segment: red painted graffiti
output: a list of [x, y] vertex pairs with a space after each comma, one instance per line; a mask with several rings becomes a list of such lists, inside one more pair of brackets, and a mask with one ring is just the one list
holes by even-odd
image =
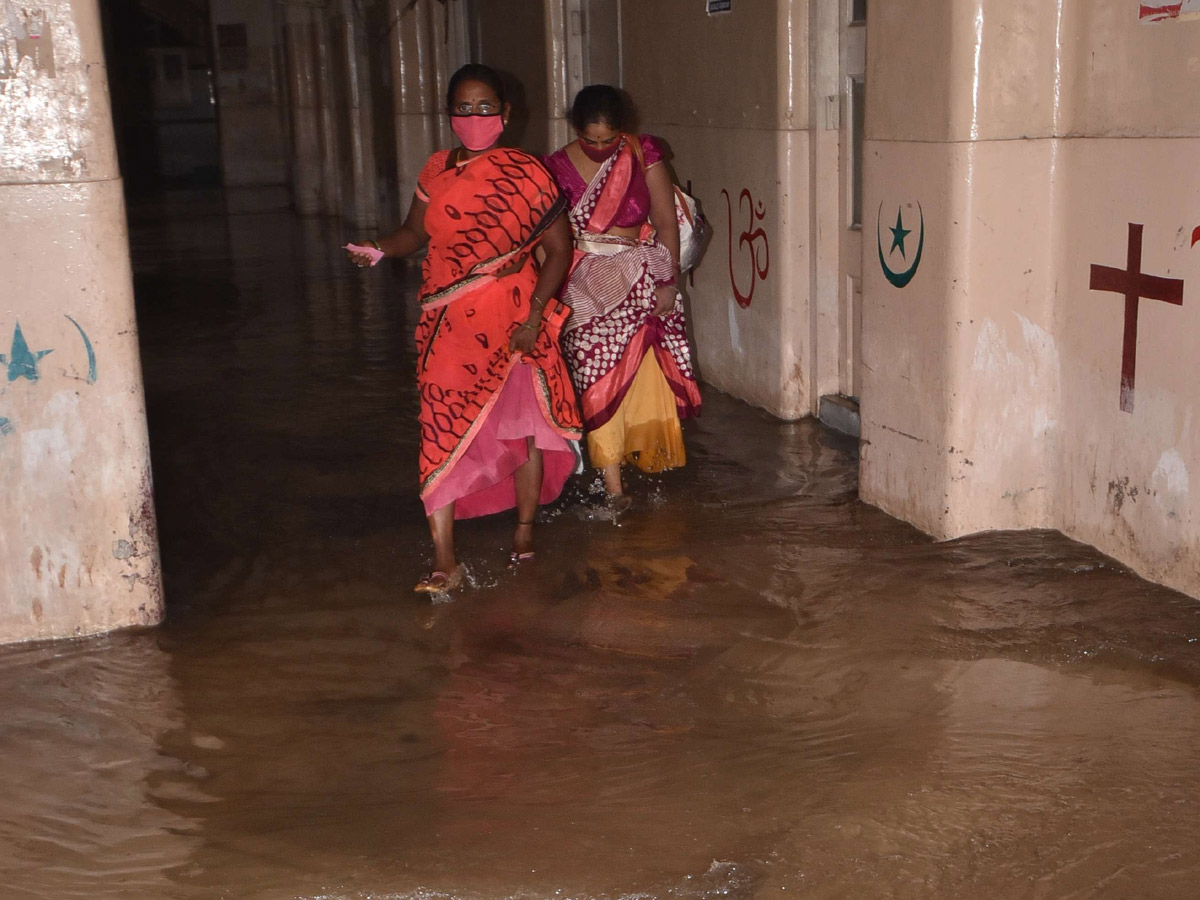
[[734, 230], [731, 198], [728, 192], [722, 188], [722, 193], [726, 200], [728, 219], [728, 246], [730, 279], [736, 301], [743, 309], [750, 306], [757, 283], [765, 279], [770, 269], [769, 242], [766, 232], [760, 224], [765, 217], [765, 207], [761, 200], [756, 204], [749, 189], [743, 189], [739, 196], [739, 211], [745, 209], [747, 216], [747, 228], [738, 237], [738, 249], [747, 259], [750, 274], [749, 285], [745, 293], [740, 289], [734, 266]]
[[1139, 303], [1141, 299], [1157, 300], [1175, 305], [1182, 305], [1184, 284], [1182, 280], [1149, 275], [1142, 272], [1143, 224], [1128, 223], [1127, 261], [1125, 269], [1093, 264], [1090, 269], [1090, 289], [1096, 291], [1105, 291], [1125, 295], [1120, 410], [1132, 413], [1134, 408]]

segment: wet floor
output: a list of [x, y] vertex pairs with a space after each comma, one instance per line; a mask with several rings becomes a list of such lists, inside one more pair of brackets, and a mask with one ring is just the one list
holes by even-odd
[[937, 544], [856, 499], [856, 446], [810, 422], [786, 424], [710, 390], [703, 419], [688, 428], [689, 468], [634, 484], [638, 505], [618, 526], [595, 517], [587, 478], [542, 518], [537, 562], [515, 574], [505, 569], [509, 518], [463, 523], [458, 542], [478, 586], [443, 604], [418, 600], [409, 589], [430, 558], [415, 482], [412, 271], [348, 269], [333, 248], [347, 237], [337, 226], [276, 213], [223, 215], [218, 197], [134, 210], [135, 270], [170, 622], [153, 632], [0, 651], [0, 883], [11, 900], [307, 900], [621, 898], [1090, 898], [1195, 898], [1200, 890], [1200, 604], [1137, 579], [1094, 551], [1050, 533], [1001, 534]]

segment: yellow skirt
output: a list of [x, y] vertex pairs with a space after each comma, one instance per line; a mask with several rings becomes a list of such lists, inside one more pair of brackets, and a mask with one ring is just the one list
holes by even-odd
[[600, 468], [623, 462], [629, 462], [645, 472], [652, 473], [683, 466], [686, 460], [681, 424], [678, 414], [675, 397], [652, 350], [648, 350], [643, 358], [626, 395], [612, 418], [600, 428], [588, 433], [589, 456], [593, 465]]

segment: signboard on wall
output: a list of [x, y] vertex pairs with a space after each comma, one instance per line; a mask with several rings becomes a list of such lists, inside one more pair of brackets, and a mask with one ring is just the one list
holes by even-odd
[[1139, 20], [1143, 23], [1151, 23], [1182, 19], [1195, 19], [1200, 18], [1200, 0], [1176, 0], [1176, 2], [1155, 2], [1140, 2], [1139, 7]]
[[706, 9], [707, 15], [712, 15], [722, 13], [728, 13], [732, 11], [732, 0], [706, 0]]

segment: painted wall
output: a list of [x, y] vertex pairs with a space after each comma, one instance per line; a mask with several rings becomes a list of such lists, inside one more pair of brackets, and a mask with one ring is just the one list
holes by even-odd
[[[942, 538], [995, 528], [1054, 527], [1110, 553], [1151, 578], [1200, 595], [1200, 521], [1188, 480], [1200, 461], [1194, 417], [1200, 386], [1191, 369], [1191, 336], [1200, 324], [1200, 247], [1191, 247], [1193, 229], [1200, 224], [1200, 180], [1188, 173], [1200, 148], [1200, 106], [1193, 102], [1200, 77], [1193, 53], [1200, 23], [1138, 24], [1138, 4], [1120, 0], [980, 0], [873, 6], [870, 11], [866, 180], [862, 497]], [[1140, 300], [1134, 361], [1123, 294], [1092, 287], [1114, 287], [1128, 263], [1132, 232], [1143, 273], [1184, 283], [1143, 282], [1141, 292], [1184, 301]], [[1121, 382], [1137, 364], [1133, 389]]]
[[506, 140], [538, 154], [553, 149], [548, 135], [550, 107], [547, 66], [546, 21], [543, 0], [475, 0], [475, 33], [478, 61], [491, 66], [503, 74], [513, 87], [514, 117]]
[[96, 0], [48, 0], [35, 8], [9, 8], [0, 21], [0, 264], [5, 288], [0, 307], [0, 478], [4, 485], [4, 513], [0, 528], [0, 642], [61, 637], [158, 622], [162, 615], [161, 583], [122, 191], [116, 160]]
[[[673, 152], [672, 163], [681, 185], [690, 180], [713, 230], [713, 237], [688, 295], [700, 375], [707, 382], [787, 419], [808, 415], [813, 405], [808, 363], [810, 343], [810, 146], [808, 94], [808, 3], [802, 0], [734, 4], [732, 13], [710, 16], [693, 0], [662, 0], [653, 4], [627, 1], [622, 4], [625, 86], [638, 106], [641, 130], [665, 138]], [[663, 41], [663, 22], [671, 22], [670, 41]]]

